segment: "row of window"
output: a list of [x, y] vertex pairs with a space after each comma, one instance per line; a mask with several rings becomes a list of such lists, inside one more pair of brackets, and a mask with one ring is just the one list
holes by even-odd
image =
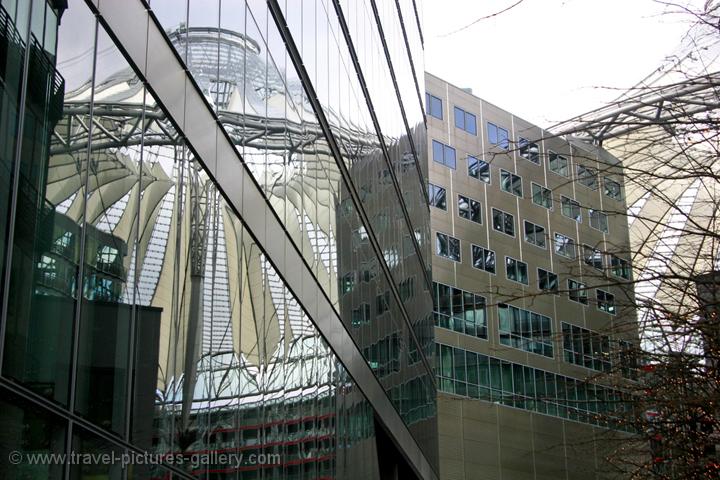
[[[457, 153], [454, 148], [436, 140], [432, 140], [433, 154], [433, 160], [452, 169], [456, 169]], [[484, 182], [490, 185], [490, 169], [488, 163], [469, 154], [467, 158], [468, 166], [468, 175]], [[522, 177], [501, 169], [501, 189], [522, 198]], [[580, 184], [595, 190], [599, 187], [600, 181], [598, 173], [596, 169], [582, 165], [577, 165], [577, 179]], [[570, 177], [569, 163], [568, 158], [550, 151], [549, 156], [549, 170], [564, 177]], [[604, 194], [609, 197], [618, 200], [622, 199], [620, 183], [607, 176], [603, 178]], [[539, 156], [536, 144], [521, 139], [520, 155], [534, 163], [539, 163]], [[549, 190], [544, 197], [540, 197], [536, 203], [552, 209], [552, 197]], [[495, 138], [495, 142], [507, 142], [506, 132], [495, 134], [500, 136]], [[537, 189], [534, 185], [532, 194], [534, 202]]]
[[[501, 190], [516, 196], [523, 198], [522, 178], [501, 168], [500, 173], [500, 184]], [[531, 199], [534, 204], [549, 209], [553, 209], [553, 201], [552, 190], [531, 181]], [[578, 202], [561, 194], [561, 215], [582, 224], [582, 208]], [[609, 223], [607, 214], [596, 209], [588, 209], [589, 227], [607, 234], [609, 233]], [[489, 168], [488, 164], [473, 157], [469, 157], [469, 175], [489, 183]], [[443, 209], [447, 209], [444, 201], [446, 193], [444, 187], [429, 184], [431, 205]], [[455, 160], [453, 155], [453, 164]]]
[[576, 379], [442, 344], [436, 343], [436, 373], [440, 390], [449, 393], [498, 403], [553, 416], [604, 426], [613, 426], [613, 416], [619, 416], [627, 406], [620, 391], [581, 381]]
[[[488, 338], [487, 310], [485, 297], [437, 282], [433, 282], [434, 325], [460, 333], [484, 339]], [[553, 357], [552, 319], [545, 315], [504, 303], [497, 304], [499, 340], [501, 344], [547, 357]], [[601, 371], [610, 371], [610, 339], [580, 327], [562, 322], [564, 359], [568, 362]]]
[[[368, 324], [372, 321], [373, 315], [371, 306], [368, 302], [364, 302], [351, 310], [351, 322], [352, 326], [357, 328]], [[401, 301], [407, 302], [415, 295], [415, 277], [410, 277], [399, 283], [399, 292]], [[389, 310], [390, 298], [390, 292], [386, 291], [376, 296], [375, 309], [375, 315], [380, 316]], [[348, 275], [344, 276], [341, 285], [345, 294], [352, 290], [345, 290]], [[351, 274], [354, 279], [354, 272]]]
[[[461, 248], [459, 239], [437, 231], [436, 254], [457, 262], [461, 262]], [[496, 273], [496, 252], [471, 243], [472, 267], [494, 274]], [[524, 285], [529, 285], [528, 264], [512, 257], [505, 256], [505, 273], [507, 279]], [[586, 284], [573, 279], [568, 279], [567, 288], [570, 300], [581, 304], [588, 305], [588, 288]], [[542, 291], [546, 291], [559, 294], [558, 275], [538, 267], [538, 288]], [[613, 294], [600, 289], [596, 289], [597, 309], [610, 314], [616, 314], [615, 298]], [[586, 257], [586, 263], [592, 264], [596, 268], [602, 270], [602, 255], [598, 250], [585, 246], [593, 252]], [[610, 256], [626, 267], [622, 268], [612, 268], [613, 274], [618, 273], [629, 276], [629, 269], [627, 262], [617, 257]]]
[[460, 289], [433, 281], [433, 298], [435, 325], [444, 328], [480, 338], [487, 339], [487, 326], [486, 301], [484, 297]]
[[612, 366], [610, 359], [611, 353], [609, 336], [599, 334], [588, 329], [562, 322], [563, 344], [564, 358], [566, 362], [586, 367], [587, 368], [599, 371], [609, 372]]
[[378, 377], [383, 377], [391, 373], [400, 371], [400, 363], [401, 343], [397, 333], [394, 333], [389, 336], [379, 340], [363, 349], [363, 355], [367, 360], [369, 365]]
[[567, 362], [598, 371], [610, 372], [615, 363], [619, 364], [621, 374], [628, 378], [636, 378], [637, 368], [637, 358], [635, 349], [628, 340], [611, 340], [609, 336], [600, 334], [588, 329], [562, 322], [564, 360]]
[[[475, 115], [455, 105], [454, 110], [455, 127], [465, 131], [470, 134], [477, 135], [477, 120]], [[508, 130], [491, 122], [487, 122], [488, 143], [506, 150], [510, 148], [509, 134]], [[540, 150], [538, 144], [519, 136], [517, 144], [520, 157], [540, 166]], [[579, 183], [595, 191], [599, 186], [598, 173], [595, 168], [577, 164], [577, 178]], [[548, 151], [548, 160], [551, 171], [565, 177], [570, 177], [568, 157], [552, 151]], [[442, 120], [443, 116], [442, 99], [426, 92], [426, 110], [429, 115]], [[611, 179], [605, 177], [605, 194], [613, 198], [620, 199], [621, 193], [620, 184]]]
[[[458, 215], [462, 218], [472, 221], [476, 223], [482, 224], [482, 211], [480, 202], [464, 195], [458, 195]], [[441, 210], [447, 210], [447, 197], [445, 188], [429, 183], [429, 193], [430, 205]]]
[[500, 302], [497, 307], [498, 311], [500, 343], [532, 353], [549, 357], [553, 356], [551, 321], [549, 317], [517, 307]]

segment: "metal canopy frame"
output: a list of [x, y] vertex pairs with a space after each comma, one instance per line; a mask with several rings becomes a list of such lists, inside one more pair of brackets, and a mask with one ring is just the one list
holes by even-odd
[[676, 133], [675, 127], [698, 115], [720, 108], [720, 71], [657, 87], [649, 86], [634, 87], [631, 91], [643, 90], [637, 94], [626, 95], [606, 106], [578, 116], [555, 125], [549, 129], [556, 135], [573, 135], [601, 146], [605, 140], [621, 137], [644, 128], [655, 126], [663, 127], [671, 136]]

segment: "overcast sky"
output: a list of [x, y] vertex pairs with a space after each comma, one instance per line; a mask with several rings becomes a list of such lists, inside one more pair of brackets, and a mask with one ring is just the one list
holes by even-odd
[[424, 0], [425, 69], [457, 86], [472, 88], [474, 94], [540, 126], [545, 127], [601, 106], [619, 95], [619, 90], [632, 86], [656, 69], [666, 56], [674, 52], [687, 28], [687, 18], [676, 14], [663, 14], [664, 7], [653, 0], [526, 0], [510, 10], [492, 18], [480, 21], [456, 33], [450, 33], [484, 16], [500, 11], [518, 0]]

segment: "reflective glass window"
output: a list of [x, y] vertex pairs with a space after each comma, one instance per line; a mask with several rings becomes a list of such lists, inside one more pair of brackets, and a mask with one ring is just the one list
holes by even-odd
[[473, 156], [467, 156], [468, 168], [468, 175], [481, 181], [485, 183], [490, 184], [491, 180], [490, 173], [490, 167], [488, 163]]
[[522, 198], [523, 194], [522, 185], [522, 178], [519, 176], [505, 170], [500, 169], [500, 181], [501, 189], [506, 192], [510, 193], [514, 195]]
[[482, 223], [481, 203], [478, 201], [463, 195], [458, 195], [458, 213], [460, 217], [467, 219], [480, 224]]
[[474, 244], [471, 246], [473, 267], [487, 272], [495, 274], [496, 264], [496, 253], [493, 251]]
[[548, 152], [549, 163], [549, 168], [551, 172], [555, 173], [564, 177], [569, 177], [569, 163], [567, 157], [563, 155], [560, 155], [553, 151]]
[[513, 215], [495, 208], [492, 209], [493, 227], [494, 230], [511, 236], [515, 236], [515, 230], [514, 217]]
[[631, 271], [630, 264], [627, 260], [621, 258], [615, 255], [610, 255], [611, 268], [611, 272], [614, 276], [629, 280], [631, 275]]
[[611, 198], [618, 200], [622, 200], [622, 196], [621, 187], [620, 183], [608, 177], [604, 177], [603, 181], [604, 185], [604, 191], [605, 195]]
[[443, 119], [443, 112], [442, 101], [440, 98], [433, 95], [429, 93], [426, 93], [426, 113], [429, 115], [441, 120]]
[[433, 139], [433, 160], [436, 162], [446, 166], [455, 170], [456, 166], [456, 152], [454, 148], [437, 141]]
[[437, 232], [436, 237], [436, 255], [444, 257], [452, 260], [460, 263], [460, 240], [458, 239], [443, 233]]
[[593, 228], [603, 232], [604, 233], [609, 233], [608, 216], [606, 213], [592, 209], [588, 209], [589, 223], [592, 228]]
[[578, 182], [582, 185], [594, 190], [597, 190], [598, 186], [598, 177], [596, 169], [583, 165], [579, 164], [577, 166], [577, 174]]
[[587, 288], [585, 284], [580, 282], [573, 279], [568, 279], [567, 284], [569, 295], [570, 300], [587, 305], [588, 303], [588, 297]]
[[553, 357], [553, 352], [551, 325], [552, 321], [550, 317], [504, 303], [500, 303], [497, 307], [498, 312], [500, 340], [501, 344], [544, 356]]
[[477, 135], [476, 116], [456, 106], [454, 108], [455, 127], [463, 130], [473, 135]]
[[608, 292], [600, 289], [596, 289], [597, 308], [600, 310], [613, 315], [616, 313], [615, 300], [615, 296]]
[[535, 205], [538, 205], [548, 209], [552, 209], [553, 205], [552, 191], [551, 190], [533, 182], [531, 184], [532, 196], [532, 200]]
[[442, 210], [447, 210], [446, 189], [442, 187], [429, 183], [429, 193], [430, 205], [434, 207], [438, 208]]
[[576, 253], [575, 242], [572, 238], [558, 233], [554, 233], [554, 251], [559, 255], [572, 259], [576, 258]]
[[536, 142], [531, 142], [526, 139], [521, 137], [518, 142], [518, 147], [520, 156], [525, 159], [535, 164], [540, 165], [540, 151], [539, 147]]
[[561, 196], [561, 209], [562, 215], [575, 221], [579, 223], [582, 222], [582, 216], [580, 204], [576, 201], [569, 198], [565, 196]]
[[510, 280], [527, 285], [529, 284], [528, 275], [528, 268], [527, 263], [521, 261], [510, 257], [506, 257], [506, 277]]
[[497, 125], [491, 122], [487, 123], [488, 140], [491, 145], [496, 145], [503, 149], [507, 150], [509, 147], [509, 137], [508, 130]]
[[603, 255], [600, 250], [587, 245], [583, 245], [583, 259], [585, 264], [599, 270], [603, 270]]
[[524, 221], [524, 237], [525, 241], [531, 244], [541, 248], [546, 248], [546, 233], [544, 227], [533, 223], [528, 221]]
[[557, 294], [559, 293], [559, 285], [558, 278], [557, 274], [541, 268], [538, 268], [538, 286], [541, 291], [545, 291]]

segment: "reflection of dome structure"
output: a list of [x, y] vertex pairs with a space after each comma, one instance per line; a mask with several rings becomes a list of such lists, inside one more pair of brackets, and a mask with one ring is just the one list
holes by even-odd
[[[204, 303], [203, 351], [230, 350], [239, 341], [241, 351], [252, 365], [265, 362], [278, 350], [285, 326], [282, 297], [275, 298], [275, 304], [261, 304], [265, 312], [282, 310], [267, 333], [257, 324], [251, 336], [246, 322], [236, 326], [235, 339], [229, 318], [240, 318], [237, 305], [252, 305], [232, 297], [230, 292], [240, 290], [234, 283], [242, 274], [255, 277], [250, 281], [251, 288], [265, 289], [269, 280], [258, 249], [248, 245], [249, 235], [225, 213], [226, 208], [211, 180], [194, 164], [182, 164], [180, 142], [172, 126], [152, 104], [143, 107], [142, 84], [129, 68], [112, 75], [96, 87], [94, 115], [97, 128], [94, 133], [91, 172], [93, 188], [89, 195], [86, 215], [90, 223], [131, 245], [139, 238], [139, 248], [123, 259], [130, 280], [138, 267], [140, 303], [151, 305], [161, 304], [172, 279], [163, 274], [173, 260], [173, 250], [168, 239], [177, 232], [167, 230], [173, 216], [183, 211], [184, 229], [194, 230], [193, 237], [183, 239], [188, 243], [199, 242], [182, 251], [192, 252], [194, 268], [203, 269], [205, 284], [213, 286]], [[229, 61], [220, 76], [227, 94], [223, 106], [233, 109], [241, 97], [250, 102], [240, 108], [251, 110], [255, 117], [229, 111], [224, 115], [237, 117], [243, 133], [235, 140], [245, 148], [244, 155], [249, 164], [255, 155], [270, 163], [266, 151], [254, 151], [244, 136], [253, 138], [251, 121], [263, 135], [261, 147], [267, 150], [265, 103], [285, 109], [284, 87], [278, 73], [266, 67], [258, 56], [259, 48], [256, 42], [239, 34], [222, 31], [222, 51]], [[87, 144], [87, 131], [83, 126], [89, 112], [89, 84], [66, 96], [67, 115], [57, 130], [66, 131], [67, 141], [54, 141], [51, 151], [47, 197], [65, 215], [78, 223], [82, 214], [82, 193], [73, 173], [78, 168], [72, 152], [83, 152]], [[327, 270], [335, 267], [326, 250], [328, 235], [334, 235], [332, 226], [326, 222], [334, 216], [330, 199], [319, 199], [329, 191], [318, 184], [317, 190], [306, 192], [298, 185], [297, 202], [318, 205], [318, 209], [295, 210], [297, 225], [306, 235], [305, 242], [314, 253], [318, 266]], [[208, 47], [217, 50], [218, 29], [181, 29], [171, 36], [180, 49], [185, 41], [189, 48], [188, 62], [210, 100], [218, 91], [217, 72], [205, 73], [217, 59], [209, 58]], [[274, 88], [262, 91], [253, 85], [241, 85], [244, 65], [263, 79], [267, 72], [275, 72]], [[282, 165], [287, 154], [293, 153], [284, 133], [277, 148], [285, 151], [276, 159]], [[181, 181], [190, 186], [190, 192], [181, 202], [176, 189]], [[139, 229], [133, 214], [139, 201], [143, 212], [152, 212], [142, 218]], [[238, 257], [244, 259], [245, 272], [232, 271]], [[268, 338], [276, 337], [272, 345], [259, 345], [257, 337]], [[292, 188], [292, 178], [284, 178], [282, 189]], [[262, 163], [257, 168], [266, 171], [272, 172], [272, 166]], [[278, 290], [279, 279], [274, 279], [271, 291]], [[296, 307], [292, 315], [296, 324], [300, 309]], [[129, 285], [124, 296], [128, 302], [132, 293]], [[141, 133], [145, 133], [142, 151], [139, 144]], [[253, 292], [244, 292], [248, 300], [253, 297]], [[297, 334], [307, 331], [296, 325]], [[142, 114], [145, 118], [144, 127], [139, 123]]]
[[[143, 85], [129, 68], [113, 73], [95, 86], [90, 186], [85, 214], [89, 224], [129, 245], [139, 245], [121, 259], [128, 279], [122, 296], [123, 301], [161, 308], [166, 312], [178, 311], [182, 322], [203, 341], [198, 352], [192, 353], [196, 341], [189, 337], [171, 340], [182, 346], [173, 357], [166, 343], [160, 345], [159, 397], [172, 404], [191, 391], [200, 396], [204, 386], [203, 366], [210, 358], [243, 368], [244, 394], [253, 395], [268, 387], [283, 371], [283, 358], [291, 354], [297, 342], [322, 342], [297, 303], [218, 192], [217, 187], [193, 159], [172, 126], [148, 96], [143, 97]], [[313, 112], [297, 112], [302, 100], [300, 85], [287, 86], [282, 73], [261, 59], [256, 41], [226, 30], [202, 28], [178, 29], [169, 35], [176, 48], [187, 53], [188, 62], [199, 85], [210, 103], [220, 108], [219, 117], [250, 168], [321, 283], [336, 303], [338, 296], [337, 222], [340, 175], [319, 126], [300, 118], [314, 118]], [[83, 191], [74, 174], [80, 167], [74, 153], [84, 153], [88, 143], [89, 83], [66, 95], [66, 112], [51, 148], [47, 197], [61, 213], [78, 223], [82, 219]], [[379, 150], [371, 135], [340, 127], [338, 137], [352, 146], [358, 159], [369, 158]], [[380, 376], [398, 371], [396, 354], [372, 364]], [[377, 356], [387, 342], [394, 342], [399, 352], [398, 333], [365, 347], [368, 355]], [[178, 279], [172, 278], [178, 267], [187, 276], [179, 281], [193, 287], [181, 291], [177, 305], [172, 302]], [[391, 267], [400, 266], [398, 252], [388, 252], [386, 259]], [[163, 322], [161, 337], [174, 338], [169, 322]], [[192, 368], [180, 368], [188, 354], [196, 358]], [[219, 76], [215, 67], [219, 44], [222, 69]], [[190, 375], [196, 378], [194, 387], [183, 380]], [[210, 388], [214, 392], [229, 388], [227, 384]], [[139, 282], [134, 293], [131, 282], [136, 276]], [[307, 389], [314, 380], [303, 377]], [[303, 160], [303, 155], [313, 155], [312, 161]], [[254, 74], [244, 76], [243, 67]], [[137, 218], [133, 212], [148, 212]], [[403, 163], [414, 164], [413, 156]], [[177, 392], [180, 385], [190, 390]]]
[[[9, 435], [20, 449], [64, 450], [69, 434], [78, 452], [115, 447], [150, 453], [158, 459], [232, 453], [280, 454], [279, 462], [227, 465], [220, 460], [201, 465], [178, 464], [119, 466], [52, 466], [52, 470], [84, 476], [138, 476], [144, 478], [379, 478], [382, 464], [435, 479], [436, 461], [434, 381], [416, 331], [431, 331], [431, 297], [419, 244], [428, 245], [428, 210], [417, 207], [424, 192], [415, 148], [425, 132], [420, 104], [386, 88], [399, 82], [386, 74], [412, 72], [413, 64], [394, 64], [382, 45], [380, 20], [373, 19], [373, 52], [385, 61], [369, 92], [360, 82], [363, 70], [376, 73], [377, 61], [362, 65], [348, 54], [353, 42], [337, 35], [339, 15], [316, 8], [309, 35], [288, 32], [289, 25], [270, 20], [305, 12], [305, 7], [278, 12], [274, 3], [176, 2], [172, 0], [91, 3], [73, 2], [16, 2], [0, 7], [8, 62], [2, 86], [8, 114], [0, 118], [7, 143], [3, 159], [6, 225], [3, 313], [3, 382], [17, 393], [36, 393], [31, 402], [11, 400]], [[52, 427], [35, 443], [37, 405], [63, 433]], [[1, 477], [27, 476], [37, 469], [20, 464]], [[36, 76], [37, 53], [45, 58], [46, 68]], [[379, 122], [371, 104], [385, 101]], [[399, 6], [391, 3], [390, 19], [400, 18]], [[297, 39], [306, 55], [300, 60], [292, 39]], [[406, 152], [413, 153], [407, 166], [400, 161]]]
[[[187, 63], [206, 98], [220, 111], [233, 111], [273, 118], [283, 117], [287, 106], [285, 100], [276, 94], [284, 94], [286, 87], [279, 71], [275, 68], [267, 68], [266, 62], [260, 57], [261, 51], [260, 45], [254, 40], [242, 34], [224, 29], [198, 27], [186, 28], [182, 27], [170, 33], [170, 38], [177, 50], [187, 54]], [[266, 100], [268, 111], [265, 115]], [[297, 94], [301, 87], [297, 85]], [[293, 99], [297, 103], [299, 96]]]

